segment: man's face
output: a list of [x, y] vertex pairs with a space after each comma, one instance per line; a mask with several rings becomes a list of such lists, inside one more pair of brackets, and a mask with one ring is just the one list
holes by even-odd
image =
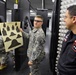
[[34, 28], [40, 28], [42, 26], [43, 22], [44, 21], [40, 18], [35, 17], [34, 20]]
[[65, 14], [64, 22], [65, 22], [67, 28], [71, 30], [73, 28], [74, 22], [74, 20], [75, 22], [74, 17], [70, 16], [68, 9]]

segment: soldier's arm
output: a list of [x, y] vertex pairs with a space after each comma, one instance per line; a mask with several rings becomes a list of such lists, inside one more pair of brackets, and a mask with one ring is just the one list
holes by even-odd
[[24, 32], [22, 29], [23, 28], [18, 29], [21, 31], [24, 37], [29, 38], [30, 34], [29, 36], [29, 33]]
[[24, 37], [29, 38], [30, 35], [28, 35], [30, 34], [23, 31], [22, 33]]

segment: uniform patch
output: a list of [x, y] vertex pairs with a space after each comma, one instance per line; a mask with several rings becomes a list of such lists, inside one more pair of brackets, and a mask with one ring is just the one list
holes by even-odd
[[73, 44], [72, 48], [74, 51], [75, 53], [76, 51], [76, 39]]

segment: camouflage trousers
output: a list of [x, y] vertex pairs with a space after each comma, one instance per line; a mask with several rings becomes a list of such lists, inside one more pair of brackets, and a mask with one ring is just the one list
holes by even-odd
[[29, 67], [30, 69], [30, 71], [31, 75], [41, 75], [39, 68], [39, 64], [38, 63], [34, 63], [33, 65]]

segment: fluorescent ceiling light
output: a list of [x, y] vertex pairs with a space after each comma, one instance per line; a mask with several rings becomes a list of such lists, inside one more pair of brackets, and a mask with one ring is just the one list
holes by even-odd
[[53, 3], [55, 0], [52, 0]]

